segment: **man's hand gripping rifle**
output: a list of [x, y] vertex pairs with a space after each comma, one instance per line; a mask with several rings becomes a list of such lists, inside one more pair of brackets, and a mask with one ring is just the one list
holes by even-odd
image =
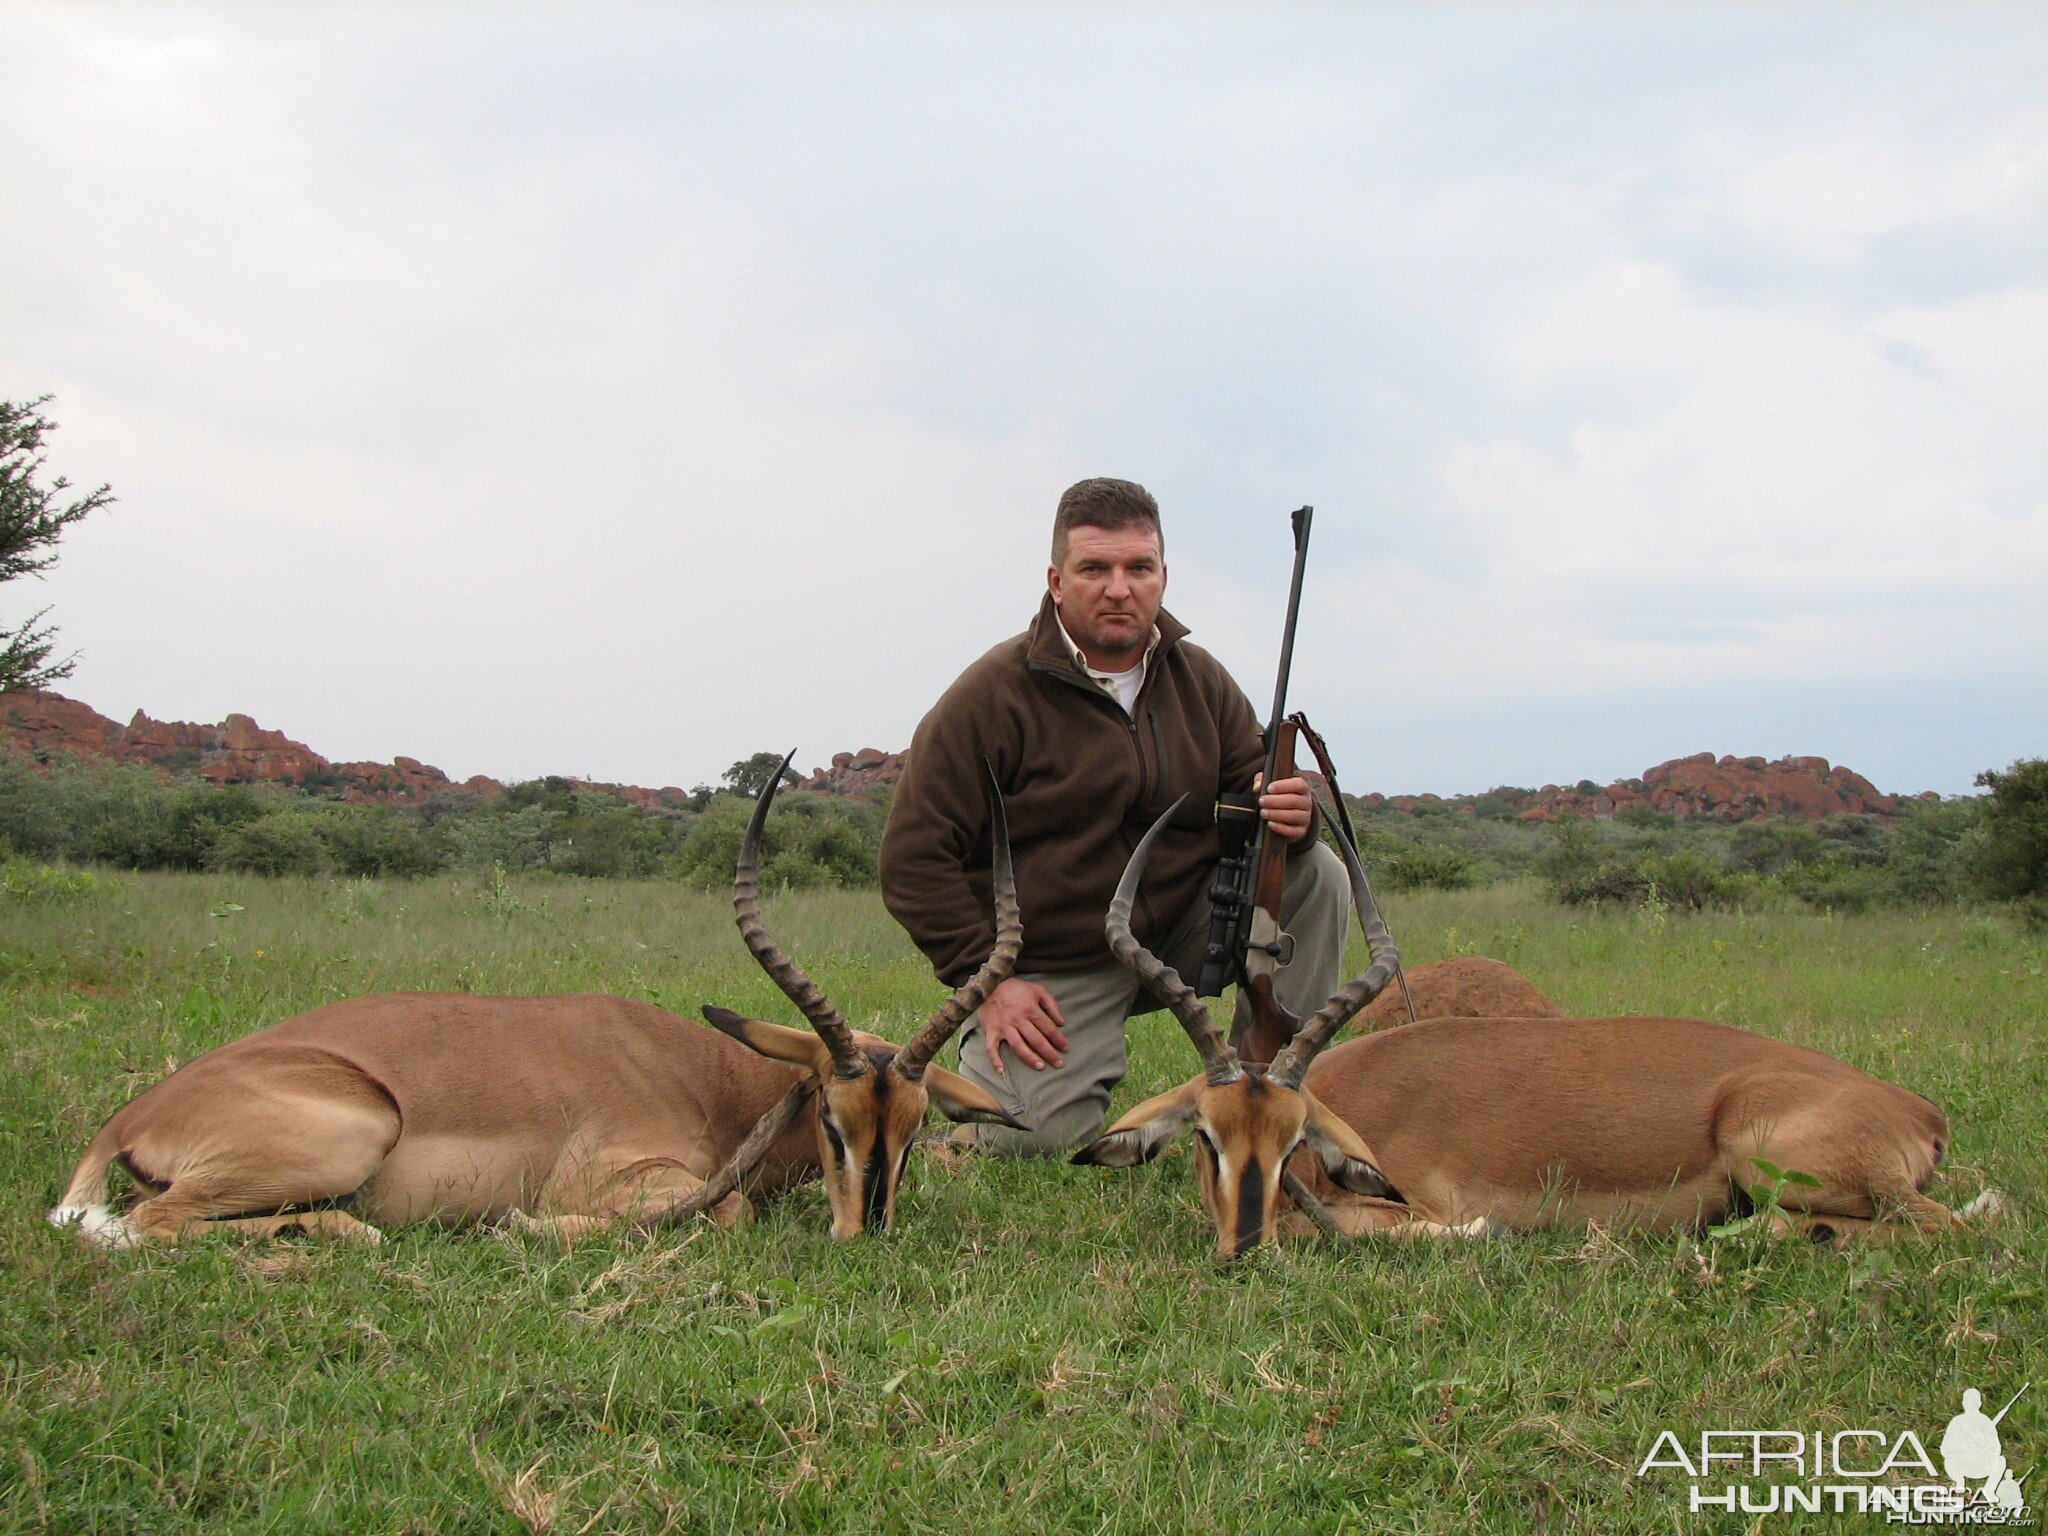
[[[1303, 1023], [1280, 1003], [1273, 987], [1277, 970], [1292, 959], [1294, 942], [1280, 924], [1289, 843], [1260, 818], [1257, 792], [1221, 794], [1216, 805], [1220, 852], [1211, 891], [1212, 924], [1195, 991], [1202, 996], [1218, 996], [1230, 982], [1237, 981], [1249, 1005], [1249, 1020], [1233, 1043], [1243, 1061], [1269, 1063]], [[1313, 509], [1306, 506], [1291, 514], [1295, 555], [1273, 706], [1264, 735], [1266, 750], [1260, 788], [1296, 777], [1295, 745], [1307, 721], [1286, 714], [1286, 699]], [[1356, 847], [1319, 739], [1311, 729], [1307, 733], [1329, 785], [1337, 816], [1331, 821], [1333, 834]]]

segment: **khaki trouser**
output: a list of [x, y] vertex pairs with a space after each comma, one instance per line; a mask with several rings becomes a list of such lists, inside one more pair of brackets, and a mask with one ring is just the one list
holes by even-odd
[[[1061, 1066], [1035, 1070], [1007, 1051], [1002, 1075], [989, 1065], [978, 1016], [968, 1018], [960, 1038], [961, 1072], [991, 1093], [1015, 1119], [1032, 1128], [1029, 1135], [986, 1124], [973, 1127], [976, 1144], [1001, 1156], [1064, 1153], [1094, 1139], [1103, 1127], [1112, 1091], [1125, 1075], [1124, 1020], [1161, 1007], [1127, 968], [1112, 959], [1089, 969], [1025, 975], [1055, 997], [1068, 1042]], [[1276, 973], [1275, 991], [1284, 1008], [1301, 1016], [1315, 1010], [1336, 991], [1351, 908], [1348, 876], [1341, 857], [1321, 843], [1289, 861], [1282, 903], [1282, 928], [1295, 939], [1294, 959]], [[1211, 910], [1205, 895], [1180, 917], [1156, 954], [1189, 982], [1198, 974], [1209, 931]], [[1248, 1008], [1240, 991], [1236, 1024], [1242, 1025]], [[1191, 1052], [1188, 1076], [1200, 1070]]]

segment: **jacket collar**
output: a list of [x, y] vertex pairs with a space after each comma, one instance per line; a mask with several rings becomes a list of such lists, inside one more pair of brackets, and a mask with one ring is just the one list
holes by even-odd
[[[1093, 682], [1075, 661], [1062, 630], [1050, 592], [1042, 597], [1039, 610], [1027, 631], [1026, 659], [1030, 665], [1069, 674], [1093, 687]], [[1158, 639], [1149, 656], [1150, 663], [1157, 663], [1169, 649], [1191, 632], [1162, 607], [1156, 617]]]

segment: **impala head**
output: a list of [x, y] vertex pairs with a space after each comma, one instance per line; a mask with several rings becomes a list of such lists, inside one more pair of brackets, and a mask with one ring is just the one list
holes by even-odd
[[1281, 1179], [1288, 1158], [1306, 1146], [1338, 1186], [1375, 1197], [1393, 1194], [1366, 1142], [1301, 1084], [1309, 1064], [1337, 1030], [1387, 984], [1396, 966], [1395, 951], [1353, 849], [1344, 846], [1356, 903], [1373, 957], [1372, 968], [1331, 997], [1268, 1068], [1241, 1062], [1190, 986], [1136, 941], [1129, 926], [1132, 907], [1149, 849], [1173, 813], [1172, 808], [1150, 830], [1133, 854], [1108, 913], [1106, 931], [1113, 953], [1170, 1006], [1203, 1059], [1204, 1074], [1133, 1108], [1072, 1160], [1082, 1164], [1125, 1168], [1148, 1161], [1181, 1135], [1194, 1133], [1201, 1191], [1215, 1221], [1219, 1258], [1231, 1259], [1273, 1238]]
[[904, 1046], [850, 1028], [822, 991], [771, 942], [758, 912], [758, 870], [763, 830], [782, 774], [778, 772], [760, 795], [741, 850], [734, 888], [734, 906], [742, 935], [758, 962], [809, 1021], [809, 1030], [749, 1019], [722, 1008], [705, 1007], [705, 1021], [760, 1054], [804, 1068], [818, 1079], [818, 1149], [833, 1213], [832, 1234], [841, 1240], [889, 1227], [912, 1145], [932, 1106], [954, 1122], [983, 1121], [1023, 1129], [983, 1089], [930, 1060], [1014, 967], [1022, 936], [1003, 805], [991, 778], [992, 850], [997, 935], [989, 961], [939, 1008]]

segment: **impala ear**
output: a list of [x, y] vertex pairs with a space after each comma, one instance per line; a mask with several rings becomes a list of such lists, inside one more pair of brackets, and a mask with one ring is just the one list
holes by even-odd
[[961, 1123], [974, 1122], [998, 1124], [1027, 1133], [1030, 1128], [1010, 1116], [990, 1094], [967, 1078], [936, 1065], [926, 1065], [923, 1081], [932, 1103], [950, 1120]]
[[1097, 1140], [1073, 1154], [1070, 1161], [1080, 1165], [1128, 1168], [1149, 1161], [1180, 1135], [1185, 1134], [1193, 1123], [1203, 1079], [1197, 1079], [1181, 1087], [1150, 1099], [1133, 1108]]
[[1396, 1200], [1401, 1198], [1379, 1169], [1370, 1148], [1348, 1123], [1334, 1115], [1304, 1088], [1299, 1091], [1308, 1108], [1303, 1135], [1331, 1179], [1341, 1187], [1354, 1193]]
[[749, 1018], [708, 1003], [702, 1010], [705, 1022], [762, 1056], [812, 1070], [822, 1077], [830, 1074], [833, 1064], [829, 1049], [816, 1033]]

